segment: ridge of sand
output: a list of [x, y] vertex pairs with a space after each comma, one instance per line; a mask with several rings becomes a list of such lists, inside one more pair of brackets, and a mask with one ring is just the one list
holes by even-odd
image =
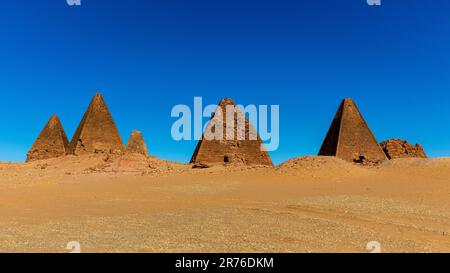
[[278, 168], [279, 171], [282, 175], [300, 177], [318, 180], [324, 179], [338, 181], [347, 178], [355, 178], [371, 175], [373, 172], [373, 168], [365, 166], [357, 165], [351, 163], [345, 160], [336, 157], [322, 156], [305, 156], [301, 157], [297, 157], [289, 160], [281, 164]]

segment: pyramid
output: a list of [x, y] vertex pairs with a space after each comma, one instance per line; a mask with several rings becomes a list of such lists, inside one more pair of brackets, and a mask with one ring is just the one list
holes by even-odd
[[390, 139], [380, 143], [381, 147], [385, 153], [388, 159], [403, 158], [428, 158], [423, 148], [420, 144], [414, 144], [416, 145], [410, 143], [405, 140], [399, 139]]
[[131, 134], [127, 143], [126, 149], [126, 153], [136, 153], [148, 156], [148, 151], [143, 137], [141, 132], [139, 131], [134, 130]]
[[59, 119], [56, 115], [52, 115], [47, 123], [32, 146], [29, 152], [28, 151], [26, 162], [45, 159], [58, 157], [66, 155], [68, 151], [68, 140], [63, 128]]
[[72, 154], [78, 155], [88, 153], [106, 153], [110, 154], [115, 153], [122, 153], [125, 149], [122, 140], [107, 106], [101, 94], [96, 94], [92, 100], [79, 125], [73, 137], [69, 147]]
[[387, 159], [383, 151], [377, 141], [358, 109], [356, 105], [352, 99], [344, 99], [341, 103], [324, 141], [319, 152], [319, 155], [330, 156], [335, 156], [354, 163], [377, 163]]
[[[238, 109], [233, 114], [233, 118], [234, 124], [227, 124], [226, 105], [236, 106], [232, 99], [222, 99], [219, 103], [210, 122], [207, 126], [201, 140], [199, 141], [190, 162], [195, 164], [226, 163], [254, 165], [272, 165], [272, 162], [267, 151], [265, 150], [261, 140], [256, 131], [242, 112]], [[216, 118], [221, 118], [223, 133], [222, 139], [214, 139], [207, 137], [208, 132], [215, 132], [215, 126], [213, 120]], [[238, 119], [238, 114], [245, 122], [245, 135], [242, 135], [242, 131], [238, 129], [237, 123]], [[227, 135], [226, 128], [234, 125], [234, 130]], [[252, 137], [249, 136], [253, 133]]]

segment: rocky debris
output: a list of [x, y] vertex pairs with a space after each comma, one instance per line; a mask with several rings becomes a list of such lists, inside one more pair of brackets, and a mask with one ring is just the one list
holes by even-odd
[[121, 155], [125, 150], [122, 140], [107, 106], [101, 94], [96, 94], [92, 100], [79, 125], [73, 137], [69, 147], [72, 154], [77, 155], [88, 153], [105, 153]]
[[148, 156], [148, 150], [141, 132], [136, 130], [134, 130], [131, 134], [126, 147], [126, 153], [130, 154], [134, 153], [141, 154], [145, 156]]
[[[210, 122], [207, 126], [204, 134], [198, 144], [191, 159], [191, 163], [195, 164], [199, 163], [232, 164], [261, 165], [273, 165], [268, 152], [261, 148], [263, 144], [255, 129], [248, 120], [231, 99], [225, 98], [220, 101], [216, 110]], [[233, 108], [233, 124], [227, 124], [227, 108]], [[222, 129], [223, 133], [220, 139], [214, 138], [217, 129]], [[242, 127], [246, 130], [238, 130], [239, 121], [244, 121]], [[233, 127], [233, 130], [227, 129]]]
[[201, 162], [197, 162], [193, 164], [192, 163], [192, 168], [197, 169], [204, 169], [212, 167], [212, 166], [206, 163]]
[[374, 160], [368, 159], [364, 153], [360, 153], [359, 155], [354, 156], [353, 163], [358, 164], [360, 164], [366, 166], [376, 166], [382, 163], [385, 160]]
[[324, 141], [319, 152], [319, 155], [324, 156], [334, 156], [358, 164], [370, 165], [377, 164], [387, 159], [372, 132], [352, 99], [344, 99], [341, 103]]
[[400, 139], [392, 139], [381, 142], [380, 145], [388, 158], [390, 159], [403, 158], [428, 158], [424, 150], [420, 144], [414, 145], [404, 140]]
[[28, 152], [26, 162], [32, 162], [30, 161], [40, 160], [58, 157], [66, 155], [68, 151], [68, 140], [59, 118], [55, 115], [52, 115], [51, 117]]
[[[136, 153], [132, 154], [117, 155], [111, 154], [85, 154], [77, 156], [72, 155], [27, 163], [26, 167], [36, 173], [50, 176], [59, 175], [74, 175], [97, 174], [113, 175], [117, 174], [146, 175], [177, 173], [191, 170], [191, 165], [167, 161], [151, 156], [146, 156]], [[5, 165], [0, 162], [0, 168]]]
[[138, 153], [133, 153], [129, 154], [125, 154], [120, 156], [113, 156], [103, 160], [100, 164], [89, 166], [84, 172], [91, 173], [126, 173], [133, 174], [133, 173], [142, 175], [147, 174], [160, 174], [174, 172], [183, 171], [188, 169], [187, 165], [171, 162], [159, 159], [155, 157], [150, 156], [146, 156]]

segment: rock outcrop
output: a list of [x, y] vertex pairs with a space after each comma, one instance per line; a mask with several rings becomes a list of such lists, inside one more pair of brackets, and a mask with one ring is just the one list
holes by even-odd
[[55, 115], [52, 115], [51, 117], [28, 152], [26, 162], [46, 159], [58, 157], [66, 155], [68, 152], [68, 140], [59, 118]]
[[[272, 162], [259, 136], [254, 128], [245, 116], [236, 106], [232, 99], [222, 99], [219, 103], [210, 122], [206, 127], [206, 130], [198, 144], [191, 159], [191, 163], [195, 166], [206, 166], [210, 164], [217, 164], [262, 165], [272, 165]], [[234, 109], [228, 114], [233, 114], [233, 117], [227, 117], [227, 109]], [[228, 119], [232, 121], [227, 123]]]
[[123, 153], [125, 150], [121, 137], [108, 108], [101, 94], [96, 94], [92, 100], [79, 125], [72, 139], [69, 147], [72, 154], [77, 155], [88, 153], [95, 153], [118, 154]]
[[126, 153], [129, 154], [141, 154], [145, 156], [148, 156], [148, 150], [141, 132], [139, 131], [134, 130], [131, 134], [127, 143], [126, 149]]
[[403, 158], [428, 158], [424, 150], [420, 144], [414, 145], [404, 140], [400, 139], [392, 139], [381, 142], [380, 145], [388, 158], [390, 159]]
[[384, 153], [360, 112], [352, 99], [344, 99], [341, 103], [324, 141], [319, 152], [319, 155], [328, 156], [335, 156], [354, 163], [365, 164], [376, 164], [387, 159]]

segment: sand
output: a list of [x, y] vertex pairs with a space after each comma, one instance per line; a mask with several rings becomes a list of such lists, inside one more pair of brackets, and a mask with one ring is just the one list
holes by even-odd
[[92, 155], [78, 157], [74, 156], [27, 163], [0, 163], [0, 252], [69, 252], [66, 248], [69, 241], [78, 241], [83, 252], [368, 252], [366, 246], [370, 241], [380, 242], [382, 252], [450, 252], [450, 158], [393, 160], [376, 167], [362, 167], [331, 157], [301, 157], [290, 160], [276, 167], [216, 166], [204, 169], [194, 169], [188, 164], [171, 163], [152, 157], [147, 159], [137, 155], [118, 158]]

